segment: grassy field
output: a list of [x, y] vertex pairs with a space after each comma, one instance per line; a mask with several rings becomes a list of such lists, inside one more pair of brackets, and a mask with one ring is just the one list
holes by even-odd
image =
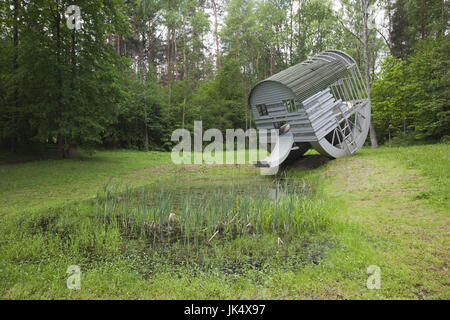
[[[354, 157], [331, 161], [316, 169], [307, 170], [301, 163], [281, 172], [275, 177], [261, 177], [258, 170], [249, 165], [175, 166], [170, 160], [170, 153], [121, 151], [101, 151], [91, 157], [81, 156], [66, 160], [49, 160], [0, 166], [0, 297], [4, 299], [32, 298], [53, 299], [69, 298], [78, 299], [118, 298], [135, 299], [450, 299], [449, 279], [450, 149], [448, 145], [431, 145], [419, 147], [364, 149]], [[81, 290], [69, 290], [66, 285], [67, 269], [71, 264], [81, 267]], [[367, 289], [368, 269], [371, 264], [380, 268], [381, 289]]]

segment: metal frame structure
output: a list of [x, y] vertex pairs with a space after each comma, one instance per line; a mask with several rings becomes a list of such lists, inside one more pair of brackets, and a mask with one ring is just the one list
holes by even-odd
[[[311, 147], [327, 157], [337, 158], [356, 153], [364, 145], [369, 129], [371, 114], [371, 105], [365, 84], [355, 60], [345, 53], [337, 50], [328, 50], [283, 71], [257, 84], [250, 92], [248, 102], [251, 109], [258, 129], [268, 129], [279, 128], [288, 122], [295, 146], [292, 148], [299, 148], [306, 150]], [[266, 111], [261, 114], [260, 110]]]

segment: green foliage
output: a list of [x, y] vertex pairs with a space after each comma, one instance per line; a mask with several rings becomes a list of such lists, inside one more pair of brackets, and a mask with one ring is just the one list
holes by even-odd
[[390, 136], [409, 132], [417, 140], [431, 140], [438, 141], [450, 132], [450, 113], [448, 102], [450, 97], [449, 82], [449, 62], [448, 53], [450, 49], [450, 40], [447, 36], [436, 41], [429, 39], [423, 44], [423, 48], [417, 51], [406, 61], [388, 58], [384, 61], [377, 80], [373, 83], [372, 90], [373, 120], [377, 130], [382, 139], [386, 140]]
[[203, 121], [203, 128], [216, 128], [223, 131], [230, 128], [242, 128], [245, 126], [246, 98], [243, 91], [242, 84], [242, 75], [236, 61], [225, 57], [222, 62], [222, 66], [216, 78], [207, 82], [201, 82], [198, 87], [188, 93], [184, 102], [184, 94], [185, 86], [190, 86], [192, 82], [186, 81], [179, 81], [172, 89], [172, 100], [170, 110], [171, 124], [173, 128], [181, 127], [181, 116], [184, 103], [186, 107], [185, 128], [192, 131], [193, 129], [194, 121]]
[[[127, 76], [122, 78], [119, 84], [121, 91], [121, 100], [117, 104], [115, 121], [109, 127], [104, 134], [103, 139], [105, 145], [116, 148], [144, 148], [157, 150], [164, 145], [164, 140], [167, 135], [167, 129], [163, 126], [167, 121], [165, 113], [166, 108], [163, 90], [159, 87], [152, 70], [147, 73], [145, 81], [141, 81], [139, 77], [135, 73], [124, 69], [123, 74]], [[147, 148], [145, 139], [146, 135], [148, 138]]]
[[[112, 109], [119, 99], [116, 83], [119, 77], [121, 60], [106, 42], [106, 32], [121, 32], [126, 30], [125, 16], [121, 13], [122, 1], [111, 1], [108, 6], [100, 2], [84, 1], [78, 4], [83, 6], [82, 17], [84, 22], [80, 30], [71, 30], [67, 27], [64, 12], [71, 1], [37, 1], [30, 5], [14, 0], [14, 5], [5, 8], [7, 17], [17, 17], [18, 21], [13, 30], [17, 42], [6, 42], [7, 46], [0, 48], [0, 54], [11, 68], [5, 73], [7, 95], [4, 102], [6, 107], [0, 110], [2, 131], [1, 141], [10, 141], [10, 145], [15, 148], [16, 144], [25, 145], [35, 141], [46, 143], [58, 142], [60, 148], [75, 144], [101, 144], [101, 134], [112, 120]], [[115, 21], [112, 29], [107, 23], [108, 19]]]
[[388, 0], [386, 3], [386, 9], [390, 12], [392, 27], [390, 36], [391, 40], [391, 51], [394, 57], [402, 59], [406, 59], [417, 50], [421, 48], [425, 39], [437, 39], [447, 34], [449, 23], [448, 15], [450, 7], [448, 1], [400, 0]]
[[[203, 128], [249, 128], [253, 117], [248, 109], [246, 96], [256, 83], [323, 50], [338, 49], [350, 53], [363, 72], [362, 18], [360, 0], [341, 0], [338, 7], [328, 0], [236, 0], [224, 1], [182, 0], [113, 0], [109, 1], [87, 0], [79, 1], [83, 23], [79, 31], [68, 30], [65, 10], [74, 1], [62, 0], [55, 1], [43, 0], [33, 1], [32, 5], [22, 0], [9, 0], [0, 2], [0, 145], [14, 152], [40, 149], [57, 150], [62, 157], [67, 156], [71, 145], [93, 150], [99, 146], [148, 150], [170, 149], [170, 132], [181, 127], [192, 129], [195, 120], [204, 120]], [[374, 13], [385, 11], [390, 28], [387, 32], [378, 25], [369, 27], [369, 70], [375, 81], [373, 85], [374, 122], [382, 140], [401, 134], [424, 140], [439, 140], [449, 132], [448, 97], [448, 2], [434, 1], [427, 5], [410, 0], [369, 1], [375, 5], [369, 14], [369, 21], [378, 24]], [[389, 48], [390, 55], [381, 66], [379, 77], [374, 75]], [[216, 9], [218, 28], [217, 39], [215, 29], [215, 15], [210, 15], [213, 4]]]

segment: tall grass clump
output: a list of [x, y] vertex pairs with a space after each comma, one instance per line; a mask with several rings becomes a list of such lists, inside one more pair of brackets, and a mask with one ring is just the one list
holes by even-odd
[[132, 239], [141, 239], [153, 243], [181, 243], [185, 245], [211, 242], [220, 240], [224, 241], [247, 236], [270, 233], [288, 241], [293, 238], [307, 234], [316, 234], [332, 226], [333, 219], [326, 202], [314, 193], [309, 182], [284, 180], [269, 184], [238, 186], [233, 185], [223, 188], [193, 190], [181, 196], [166, 186], [141, 188], [140, 189], [122, 188], [115, 186], [105, 186], [102, 192], [97, 194], [95, 201], [96, 216], [106, 224], [119, 229], [122, 236]]

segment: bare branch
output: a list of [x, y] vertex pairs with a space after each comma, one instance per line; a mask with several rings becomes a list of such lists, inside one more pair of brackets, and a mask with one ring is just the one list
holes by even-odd
[[335, 16], [335, 17], [344, 29], [346, 31], [356, 38], [361, 44], [365, 44], [364, 43], [358, 35], [357, 35], [353, 32], [346, 26], [345, 25], [342, 21], [338, 16]]
[[375, 28], [376, 32], [381, 35], [381, 36], [385, 42], [389, 49], [389, 50], [391, 53], [392, 55], [392, 50], [391, 46], [389, 42], [382, 32], [379, 30], [377, 29], [379, 28]]

